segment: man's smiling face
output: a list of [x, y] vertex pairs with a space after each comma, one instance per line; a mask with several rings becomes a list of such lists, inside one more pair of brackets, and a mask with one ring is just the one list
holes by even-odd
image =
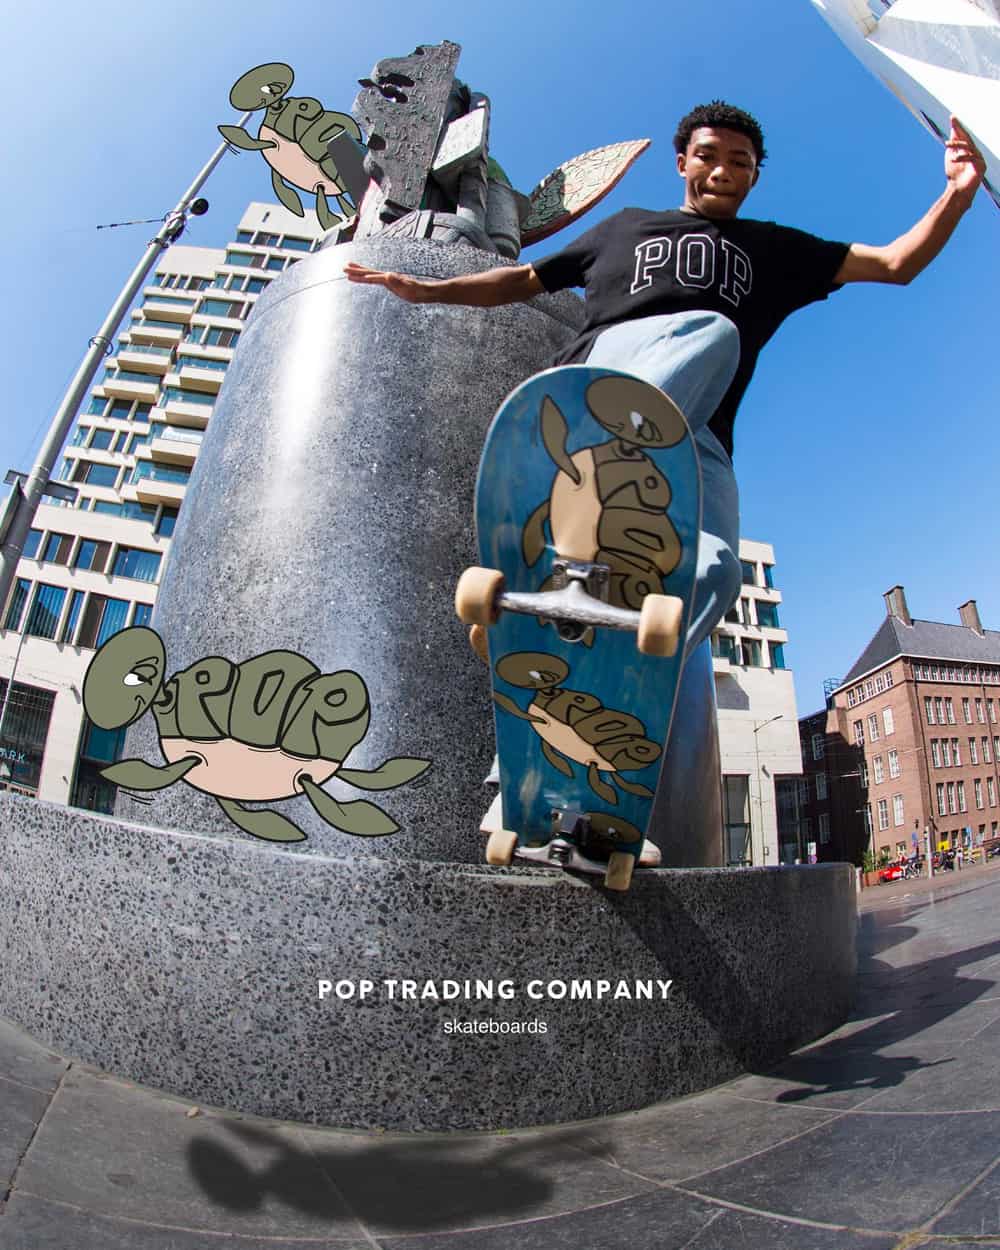
[[740, 132], [725, 128], [701, 127], [693, 131], [685, 152], [677, 154], [677, 170], [685, 180], [684, 208], [708, 218], [726, 219], [735, 217], [744, 200], [756, 182], [759, 172], [756, 154], [752, 141]]

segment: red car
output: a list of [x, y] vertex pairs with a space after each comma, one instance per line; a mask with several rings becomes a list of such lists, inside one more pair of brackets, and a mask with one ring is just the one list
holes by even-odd
[[901, 879], [904, 877], [904, 866], [899, 864], [891, 864], [879, 872], [879, 884]]

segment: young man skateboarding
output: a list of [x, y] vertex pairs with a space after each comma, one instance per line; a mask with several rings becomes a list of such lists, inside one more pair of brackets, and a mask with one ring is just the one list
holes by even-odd
[[848, 282], [908, 283], [940, 252], [971, 203], [985, 171], [985, 162], [968, 134], [953, 117], [945, 154], [946, 190], [908, 232], [886, 246], [829, 242], [795, 229], [737, 217], [742, 204], [757, 181], [766, 155], [761, 127], [753, 116], [720, 100], [696, 108], [680, 121], [674, 141], [678, 174], [684, 179], [684, 201], [678, 210], [625, 209], [586, 232], [561, 251], [532, 263], [444, 280], [425, 280], [348, 263], [344, 272], [351, 281], [382, 286], [411, 303], [436, 302], [486, 307], [527, 300], [541, 293], [582, 286], [586, 296], [586, 320], [577, 337], [553, 363], [585, 363], [623, 370], [661, 387], [686, 415], [699, 451], [703, 483], [703, 513], [695, 596], [687, 652], [705, 639], [738, 596], [740, 586], [738, 493], [731, 460], [734, 417], [762, 347], [790, 312], [821, 299]]

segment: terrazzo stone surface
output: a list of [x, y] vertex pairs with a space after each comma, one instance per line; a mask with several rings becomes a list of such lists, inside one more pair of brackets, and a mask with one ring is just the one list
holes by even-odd
[[[13, 1105], [12, 1090], [39, 1095], [21, 1123], [0, 1128], [8, 1162], [0, 1197], [1, 1250], [356, 1250], [796, 1250], [965, 1250], [1000, 1245], [1000, 1095], [992, 1071], [1000, 1014], [1000, 947], [995, 926], [1000, 890], [1000, 864], [938, 879], [867, 890], [861, 896], [859, 991], [852, 1017], [835, 1032], [781, 1062], [713, 1090], [622, 1115], [507, 1133], [416, 1133], [342, 1131], [241, 1115], [143, 1088], [56, 1055], [12, 1025], [0, 1024], [0, 1108]], [[960, 1104], [947, 1107], [958, 1060], [968, 1054], [980, 1060], [981, 1094], [974, 1106], [965, 1082]], [[835, 1090], [859, 1096], [834, 1105], [828, 1098]], [[891, 1113], [879, 1108], [892, 1095], [900, 1099]], [[936, 1088], [933, 1111], [927, 1109], [928, 1082]], [[917, 1102], [910, 1112], [903, 1105], [911, 1089]]]
[[[853, 876], [846, 865], [751, 870], [695, 869], [644, 873], [626, 894], [609, 893], [591, 879], [551, 870], [293, 856], [262, 844], [151, 829], [5, 795], [0, 800], [0, 878], [12, 883], [0, 899], [0, 1012], [54, 1048], [127, 1078], [190, 1097], [256, 1114], [348, 1127], [413, 1129], [490, 1128], [561, 1122], [626, 1110], [717, 1084], [827, 1032], [847, 1015], [855, 966]], [[343, 996], [318, 997], [319, 981], [343, 982]], [[478, 995], [475, 981], [492, 982], [492, 997]], [[413, 999], [401, 998], [407, 978], [416, 985]], [[593, 997], [573, 999], [573, 981]]]
[[[423, 777], [394, 791], [369, 796], [333, 779], [327, 787], [340, 801], [373, 798], [404, 827], [395, 837], [372, 839], [336, 832], [302, 797], [273, 804], [309, 834], [301, 851], [359, 857], [479, 860], [478, 822], [490, 800], [481, 786], [495, 749], [488, 672], [471, 650], [454, 610], [454, 589], [463, 568], [476, 563], [473, 521], [474, 486], [483, 438], [497, 407], [516, 385], [549, 363], [582, 321], [582, 300], [569, 292], [495, 309], [407, 304], [381, 289], [350, 284], [342, 274], [348, 260], [435, 277], [476, 272], [507, 262], [471, 248], [423, 241], [374, 238], [324, 249], [303, 259], [268, 286], [243, 333], [209, 424], [178, 522], [152, 622], [166, 644], [168, 673], [217, 654], [237, 663], [274, 648], [299, 652], [325, 673], [348, 669], [359, 673], [369, 689], [372, 719], [366, 738], [350, 753], [347, 766], [364, 770], [400, 754], [433, 760]], [[135, 801], [120, 791], [116, 813], [126, 819], [241, 838], [213, 799], [182, 783]], [[128, 732], [125, 755], [163, 764], [151, 714]]]

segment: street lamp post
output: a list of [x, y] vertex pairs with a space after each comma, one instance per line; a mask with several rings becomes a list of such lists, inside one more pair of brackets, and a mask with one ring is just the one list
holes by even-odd
[[[178, 239], [186, 226], [188, 214], [199, 215], [207, 210], [207, 201], [196, 198], [198, 192], [230, 146], [224, 141], [199, 172], [174, 209], [164, 217], [162, 226], [149, 244], [96, 334], [91, 338], [89, 349], [74, 376], [52, 421], [37, 460], [29, 475], [11, 471], [7, 476], [12, 490], [0, 516], [0, 612], [5, 609], [25, 542], [38, 507], [45, 495], [73, 500], [76, 491], [50, 480], [52, 471], [79, 407], [103, 358], [110, 353], [115, 333], [149, 272], [163, 251]], [[246, 111], [237, 124], [244, 125], [252, 114]]]
[[755, 753], [755, 763], [758, 797], [759, 826], [762, 840], [762, 859], [766, 857], [766, 849], [764, 837], [763, 802], [761, 771], [759, 752], [759, 742], [758, 735], [760, 730], [779, 719], [783, 719], [783, 714], [778, 714], [765, 721], [755, 725], [753, 730]]

